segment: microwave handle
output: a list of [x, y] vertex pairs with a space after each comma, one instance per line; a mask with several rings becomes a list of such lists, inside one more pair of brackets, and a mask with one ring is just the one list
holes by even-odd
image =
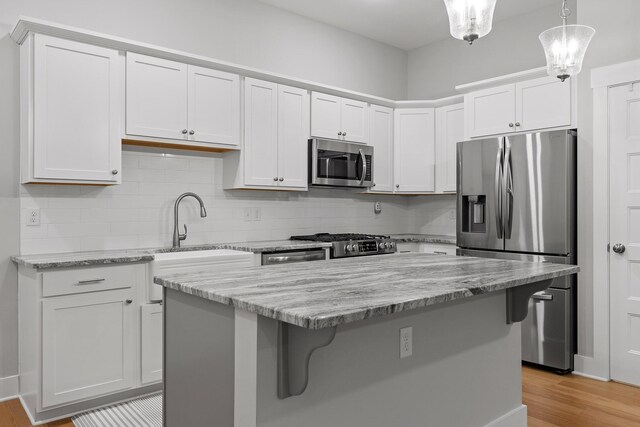
[[362, 149], [359, 149], [359, 156], [361, 160], [363, 165], [362, 171], [362, 176], [360, 180], [360, 185], [363, 185], [367, 174], [367, 169], [366, 158]]

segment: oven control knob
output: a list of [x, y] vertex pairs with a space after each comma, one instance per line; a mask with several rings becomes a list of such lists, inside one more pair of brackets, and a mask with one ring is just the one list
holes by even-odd
[[352, 248], [353, 252], [358, 252], [359, 250], [359, 246], [358, 244], [354, 244]]
[[348, 252], [351, 252], [352, 250], [352, 246], [350, 245], [346, 245], [345, 249], [347, 253]]
[[396, 246], [395, 243], [396, 242], [391, 242], [390, 245], [391, 248], [394, 248]]
[[380, 244], [378, 245], [380, 249], [384, 249], [385, 245], [385, 244], [381, 242], [382, 243], [378, 243]]
[[387, 249], [391, 247], [390, 243], [385, 243], [385, 246]]

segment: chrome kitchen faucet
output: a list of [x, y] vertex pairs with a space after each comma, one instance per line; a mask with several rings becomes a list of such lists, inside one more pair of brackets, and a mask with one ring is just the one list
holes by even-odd
[[180, 248], [180, 241], [187, 239], [187, 227], [184, 223], [184, 234], [180, 234], [178, 230], [178, 225], [179, 205], [182, 200], [186, 197], [190, 196], [195, 198], [199, 202], [200, 206], [200, 216], [203, 218], [207, 216], [206, 210], [203, 202], [201, 198], [196, 194], [192, 192], [188, 192], [181, 195], [176, 199], [174, 207], [174, 220], [173, 243], [173, 248]]

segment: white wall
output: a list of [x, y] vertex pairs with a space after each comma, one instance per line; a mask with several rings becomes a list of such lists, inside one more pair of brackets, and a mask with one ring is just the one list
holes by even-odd
[[[560, 1], [558, 4], [540, 9], [531, 13], [494, 23], [491, 33], [475, 42], [470, 46], [466, 43], [451, 37], [410, 51], [408, 57], [408, 99], [434, 99], [456, 94], [454, 87], [457, 85], [530, 69], [546, 65], [544, 52], [537, 35], [551, 27], [560, 25], [559, 11]], [[575, 0], [569, 0], [569, 6], [575, 11]], [[575, 22], [575, 12], [570, 21]]]
[[[593, 145], [606, 142], [593, 140], [593, 95], [590, 85], [590, 69], [636, 59], [640, 59], [640, 27], [637, 22], [637, 18], [640, 14], [640, 3], [636, 0], [617, 0], [614, 5], [610, 2], [591, 0], [578, 0], [578, 23], [595, 27], [596, 34], [587, 52], [581, 77], [579, 81], [579, 101], [578, 184], [578, 259], [582, 270], [579, 274], [578, 313], [579, 353], [587, 358], [594, 355], [594, 329], [608, 328], [608, 325], [594, 325], [593, 318], [594, 305], [605, 303], [604, 301], [594, 301], [593, 294], [594, 286], [607, 286], [603, 283], [593, 284], [592, 268], [593, 258], [593, 210], [594, 202], [592, 194], [593, 182]], [[600, 372], [589, 372], [588, 362], [584, 371], [600, 376]], [[608, 348], [599, 350], [607, 352]]]
[[410, 231], [414, 233], [427, 234], [456, 235], [456, 221], [455, 217], [456, 211], [456, 195], [438, 195], [436, 196], [414, 197], [409, 199], [408, 209], [409, 217], [408, 223]]
[[[197, 192], [203, 199], [209, 216], [200, 219], [197, 201], [187, 198], [180, 205], [180, 228], [186, 222], [189, 231], [188, 238], [182, 245], [279, 239], [287, 239], [292, 235], [333, 232], [405, 233], [409, 231], [407, 206], [408, 202], [406, 197], [360, 195], [352, 191], [313, 189], [309, 192], [295, 193], [259, 191], [223, 191], [222, 186], [223, 155], [166, 154], [155, 152], [124, 151], [123, 156], [123, 184], [105, 188], [74, 186], [22, 186], [21, 248], [22, 254], [126, 248], [164, 247], [172, 244], [173, 218], [173, 205], [177, 196], [188, 191]], [[41, 224], [37, 227], [25, 225], [26, 210], [30, 208], [41, 208]], [[244, 221], [244, 210], [258, 208], [261, 212], [261, 221]], [[374, 200], [383, 201], [383, 212], [377, 216], [374, 212]]]
[[[17, 291], [16, 270], [7, 257], [19, 252], [18, 155], [19, 138], [18, 121], [18, 46], [7, 36], [20, 14], [204, 55], [266, 70], [395, 99], [406, 97], [406, 52], [392, 47], [249, 0], [116, 0], [100, 2], [77, 0], [14, 0], [0, 2], [0, 127], [2, 131], [2, 155], [0, 159], [0, 223], [3, 229], [0, 241], [0, 379], [17, 373]], [[78, 237], [82, 248], [95, 248], [124, 243], [127, 247], [150, 244], [149, 238], [134, 239], [123, 224], [113, 238], [106, 236], [74, 236], [73, 226], [60, 224], [51, 228], [52, 235], [69, 237], [70, 244], [57, 245], [51, 241], [48, 224], [40, 230], [44, 245], [39, 249], [32, 243], [25, 243], [23, 250], [32, 252], [64, 247], [78, 249]], [[47, 190], [23, 189], [25, 201], [37, 200], [48, 208], [66, 198], [68, 207], [83, 206], [75, 211], [85, 218], [92, 198], [99, 205], [119, 191], [130, 191], [136, 185], [131, 184], [119, 190], [94, 190], [80, 195], [80, 187], [52, 188]], [[250, 193], [242, 201], [249, 206], [263, 206], [267, 215], [272, 204], [283, 199], [294, 200], [294, 196], [266, 195]], [[165, 221], [162, 228], [156, 223], [157, 236], [169, 237], [171, 230], [166, 227], [166, 218], [153, 218], [148, 222]], [[24, 229], [23, 242], [32, 241], [38, 232]], [[243, 224], [226, 234], [226, 238], [240, 237]], [[94, 218], [95, 223], [103, 223], [91, 235], [105, 230], [105, 223]], [[194, 225], [190, 235], [196, 240], [198, 225]], [[138, 231], [142, 235], [151, 227], [146, 224]], [[153, 202], [166, 207], [169, 197], [165, 200]], [[78, 230], [87, 230], [87, 225], [77, 224]], [[206, 236], [217, 235], [211, 228]], [[29, 192], [38, 193], [33, 200]], [[214, 208], [213, 200], [208, 207]]]

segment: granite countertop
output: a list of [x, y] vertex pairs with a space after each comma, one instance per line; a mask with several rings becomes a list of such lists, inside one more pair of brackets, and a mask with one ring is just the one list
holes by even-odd
[[265, 241], [230, 243], [183, 246], [177, 249], [171, 248], [155, 248], [143, 249], [92, 251], [14, 256], [10, 258], [13, 262], [27, 267], [40, 269], [77, 267], [95, 265], [154, 261], [154, 254], [179, 251], [191, 251], [221, 249], [230, 249], [256, 253], [323, 248], [331, 247], [330, 243], [303, 241], [282, 240], [280, 241]]
[[579, 272], [579, 267], [568, 265], [409, 253], [261, 267], [256, 267], [226, 272], [205, 272], [154, 277], [155, 282], [169, 288], [309, 329], [320, 329], [461, 299], [567, 275]]
[[455, 245], [457, 241], [455, 235], [447, 235], [425, 234], [393, 234], [389, 236], [398, 242], [410, 242], [423, 243], [446, 244], [451, 244]]

